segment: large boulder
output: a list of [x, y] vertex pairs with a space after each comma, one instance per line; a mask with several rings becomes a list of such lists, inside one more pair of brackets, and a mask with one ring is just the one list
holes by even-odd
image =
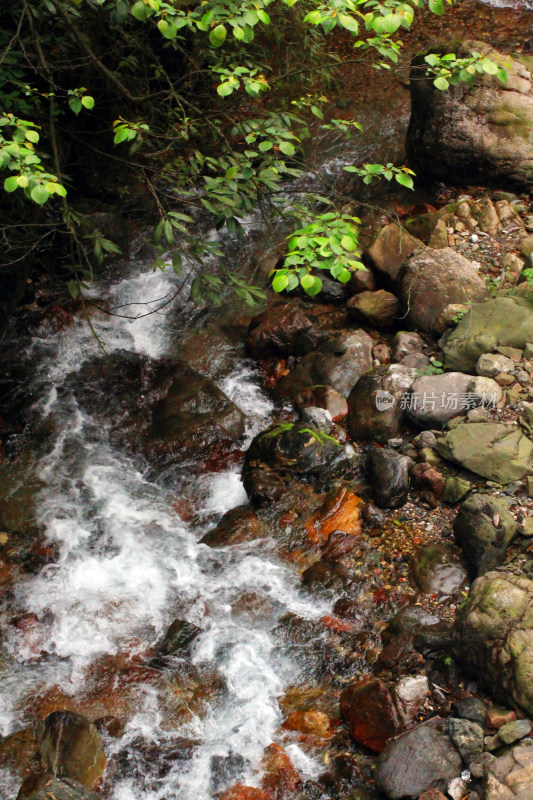
[[401, 286], [401, 296], [406, 316], [414, 327], [426, 332], [442, 333], [446, 327], [440, 316], [446, 307], [451, 304], [479, 303], [489, 298], [489, 293], [486, 285], [471, 262], [455, 250], [447, 247], [439, 250], [422, 247], [413, 253], [405, 263], [398, 278]]
[[533, 342], [533, 304], [527, 295], [504, 296], [500, 295], [485, 302], [474, 304], [452, 332], [446, 335], [442, 343], [445, 363], [447, 368], [475, 374], [477, 362], [482, 354], [494, 352], [499, 346], [508, 346], [523, 349], [526, 343]]
[[441, 456], [483, 477], [505, 484], [520, 480], [533, 465], [533, 444], [518, 428], [501, 423], [465, 423], [457, 426], [437, 442], [437, 449]]
[[417, 378], [412, 385], [407, 413], [409, 418], [417, 425], [423, 428], [440, 427], [453, 418], [460, 415], [465, 415], [468, 407], [463, 398], [466, 394], [472, 376], [457, 372], [451, 372], [438, 375], [428, 375]]
[[421, 725], [401, 735], [389, 742], [378, 758], [376, 770], [376, 785], [391, 800], [400, 800], [407, 797], [416, 797], [426, 790], [432, 788], [447, 789], [449, 781], [458, 776], [462, 768], [462, 759], [446, 733], [446, 721], [438, 717], [434, 717]]
[[405, 414], [402, 404], [402, 395], [406, 394], [417, 375], [416, 369], [397, 364], [375, 367], [361, 377], [348, 396], [348, 414], [347, 421], [348, 431], [352, 439], [383, 442], [398, 435], [403, 423]]
[[101, 736], [96, 726], [80, 715], [69, 711], [55, 711], [46, 718], [40, 748], [42, 762], [50, 773], [57, 777], [70, 779], [76, 781], [88, 789], [95, 789], [100, 782], [105, 768], [106, 762]]
[[257, 358], [265, 358], [282, 355], [291, 355], [300, 356], [311, 352], [325, 335], [315, 328], [313, 322], [298, 305], [291, 303], [277, 303], [253, 318], [250, 323], [246, 340], [246, 348], [251, 355]]
[[504, 499], [480, 494], [470, 496], [462, 505], [454, 523], [455, 539], [463, 551], [473, 577], [477, 577], [499, 565], [505, 556], [507, 546], [516, 534], [517, 525]]
[[364, 373], [372, 367], [372, 338], [362, 330], [337, 336], [321, 345], [318, 350], [303, 357], [295, 369], [278, 383], [277, 391], [283, 396], [294, 398], [307, 388], [322, 385], [331, 386], [343, 396], [347, 397], [353, 387]]
[[425, 70], [424, 53], [419, 54], [413, 61], [411, 76], [411, 116], [406, 145], [410, 163], [419, 175], [458, 184], [473, 183], [508, 186], [514, 185], [528, 189], [533, 187], [533, 85], [531, 75], [517, 60], [496, 51], [491, 45], [475, 42], [464, 42], [458, 46], [454, 43], [433, 50], [440, 53], [453, 52], [459, 57], [469, 57], [474, 51], [485, 55], [507, 70], [507, 81], [503, 82], [497, 75], [479, 75], [472, 87], [462, 84], [451, 87], [445, 92], [438, 90], [430, 79], [421, 81], [421, 71]]
[[511, 573], [494, 571], [485, 574], [473, 583], [469, 597], [459, 609], [455, 626], [455, 647], [456, 657], [463, 667], [498, 700], [504, 703], [512, 702], [525, 710], [529, 715], [533, 715], [533, 581]]
[[376, 291], [364, 291], [354, 296], [346, 303], [346, 307], [350, 316], [357, 321], [377, 327], [383, 327], [390, 326], [393, 322], [397, 314], [399, 306], [397, 298], [391, 293], [384, 290]]

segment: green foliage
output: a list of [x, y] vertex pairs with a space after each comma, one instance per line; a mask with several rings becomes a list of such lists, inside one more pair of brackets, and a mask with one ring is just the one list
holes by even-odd
[[469, 85], [473, 84], [477, 76], [484, 74], [495, 75], [503, 82], [507, 83], [507, 74], [505, 68], [489, 58], [474, 51], [470, 57], [458, 58], [453, 53], [441, 55], [433, 53], [426, 55], [424, 60], [428, 65], [428, 73], [433, 76], [433, 83], [437, 89], [444, 91], [453, 86], [463, 83]]
[[405, 166], [401, 167], [395, 167], [391, 162], [386, 165], [374, 164], [365, 164], [361, 167], [353, 166], [347, 166], [342, 168], [347, 172], [356, 174], [362, 177], [364, 184], [371, 184], [375, 179], [384, 178], [389, 182], [394, 178], [399, 184], [409, 189], [413, 189], [413, 178], [414, 172]]

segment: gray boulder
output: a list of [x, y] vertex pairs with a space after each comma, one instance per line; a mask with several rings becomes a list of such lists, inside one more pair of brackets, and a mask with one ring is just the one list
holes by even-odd
[[477, 579], [472, 586], [470, 594], [464, 605], [459, 608], [455, 625], [455, 655], [458, 662], [498, 700], [504, 703], [510, 702], [523, 708], [529, 715], [533, 715], [533, 581], [511, 573], [492, 571]]
[[401, 298], [406, 316], [414, 327], [426, 332], [443, 333], [445, 326], [440, 318], [443, 311], [450, 304], [478, 303], [488, 299], [489, 295], [486, 285], [471, 262], [455, 250], [448, 247], [436, 250], [422, 246], [412, 254], [405, 263], [398, 278], [401, 289]]
[[480, 494], [470, 496], [462, 505], [454, 523], [455, 539], [463, 551], [473, 577], [477, 577], [498, 566], [505, 557], [506, 549], [517, 532], [517, 524], [510, 512], [504, 499]]
[[390, 741], [378, 758], [376, 769], [376, 785], [391, 800], [399, 800], [406, 797], [416, 797], [430, 788], [446, 789], [449, 782], [460, 773], [462, 766], [461, 758], [446, 732], [446, 722], [437, 716]]
[[455, 52], [458, 57], [468, 57], [474, 52], [485, 54], [507, 71], [507, 80], [504, 84], [497, 76], [487, 75], [480, 76], [471, 88], [462, 83], [443, 92], [437, 89], [430, 80], [420, 80], [420, 70], [425, 67], [424, 52], [414, 58], [411, 76], [411, 115], [406, 144], [409, 160], [418, 174], [453, 183], [481, 183], [485, 185], [501, 185], [505, 188], [513, 184], [529, 190], [533, 186], [533, 85], [530, 72], [516, 60], [498, 52], [490, 45], [477, 42], [464, 42], [458, 48], [456, 43], [432, 49], [439, 53]]
[[481, 355], [494, 352], [499, 346], [508, 346], [523, 349], [527, 343], [533, 341], [533, 304], [528, 294], [509, 296], [497, 296], [484, 303], [475, 303], [452, 332], [448, 334], [441, 340], [445, 363], [448, 369], [475, 374], [478, 361]]
[[533, 444], [518, 428], [501, 423], [465, 423], [457, 426], [437, 442], [437, 450], [441, 456], [481, 476], [503, 484], [507, 484], [521, 479], [532, 466], [533, 454]]
[[425, 428], [443, 425], [451, 419], [457, 416], [465, 415], [468, 409], [465, 399], [472, 376], [457, 372], [417, 377], [412, 386], [409, 407], [407, 413], [408, 417], [419, 427]]

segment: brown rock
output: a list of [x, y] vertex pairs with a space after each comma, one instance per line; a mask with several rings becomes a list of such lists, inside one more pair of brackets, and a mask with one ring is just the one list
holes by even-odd
[[363, 270], [359, 269], [352, 272], [348, 287], [352, 295], [355, 295], [361, 292], [368, 291], [374, 291], [376, 288], [375, 278], [372, 270], [367, 268]]
[[415, 465], [411, 471], [410, 476], [413, 486], [419, 490], [422, 498], [428, 502], [430, 506], [436, 507], [437, 503], [444, 491], [446, 482], [442, 474], [436, 469], [426, 462], [422, 462]]
[[398, 299], [391, 293], [383, 290], [372, 292], [365, 291], [358, 294], [353, 297], [346, 303], [346, 307], [351, 318], [377, 327], [382, 327], [389, 326], [394, 320], [397, 314], [399, 305]]
[[485, 719], [485, 723], [487, 727], [495, 730], [510, 722], [516, 721], [516, 711], [494, 707], [487, 710]]
[[394, 223], [390, 223], [383, 228], [365, 255], [376, 270], [391, 280], [395, 281], [402, 265], [408, 257], [421, 244], [398, 225]]
[[[281, 746], [274, 743], [266, 748], [263, 757], [263, 765], [265, 773], [262, 782], [263, 789], [275, 800], [288, 800], [296, 795], [301, 786], [302, 782], [299, 774], [292, 764], [289, 757]], [[256, 800], [262, 800], [261, 797]]]
[[313, 323], [299, 306], [291, 303], [277, 303], [252, 319], [246, 340], [246, 347], [249, 353], [256, 358], [265, 358], [282, 355], [303, 355], [312, 351], [324, 335], [314, 328]]
[[291, 714], [285, 721], [282, 726], [285, 730], [294, 731], [315, 736], [321, 738], [330, 738], [333, 734], [333, 727], [330, 719], [325, 713], [314, 710], [308, 711], [297, 711]]
[[272, 795], [261, 789], [240, 784], [237, 785], [228, 789], [220, 796], [220, 800], [272, 800]]
[[390, 738], [398, 733], [401, 728], [401, 724], [392, 698], [386, 685], [376, 678], [366, 678], [352, 684], [340, 695], [340, 716], [348, 725], [352, 738], [359, 743], [377, 752], [381, 752]]
[[300, 393], [295, 396], [294, 401], [297, 407], [301, 409], [308, 407], [316, 407], [326, 409], [331, 415], [333, 422], [338, 422], [345, 418], [348, 412], [348, 406], [346, 398], [332, 387], [325, 385], [320, 386], [313, 386], [303, 389]]
[[361, 533], [362, 527], [360, 519], [360, 509], [364, 501], [351, 492], [345, 486], [334, 490], [327, 495], [323, 504], [305, 525], [311, 542], [323, 544], [334, 531], [341, 530], [348, 534], [356, 535]]
[[445, 796], [444, 796], [440, 790], [434, 788], [423, 792], [419, 797], [418, 800], [446, 800]]
[[40, 747], [42, 761], [48, 771], [57, 777], [75, 780], [87, 788], [94, 789], [100, 783], [106, 763], [101, 736], [95, 725], [80, 715], [67, 711], [58, 711], [49, 715], [45, 721], [43, 735]]
[[265, 533], [264, 526], [254, 510], [246, 506], [239, 506], [232, 509], [225, 514], [215, 528], [207, 533], [201, 540], [201, 543], [206, 544], [212, 547], [220, 547], [248, 542], [262, 537]]

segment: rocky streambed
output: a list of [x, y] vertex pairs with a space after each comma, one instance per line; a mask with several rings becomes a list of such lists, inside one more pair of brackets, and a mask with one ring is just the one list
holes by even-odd
[[[190, 310], [172, 272], [152, 272], [140, 235], [130, 264], [117, 264], [80, 305], [58, 306], [46, 293], [14, 321], [6, 341], [2, 395], [0, 493], [0, 571], [2, 618], [0, 778], [3, 798], [202, 800], [383, 800], [530, 800], [533, 796], [533, 357], [533, 210], [530, 192], [533, 90], [526, 63], [517, 60], [509, 67], [510, 83], [504, 88], [488, 75], [477, 88], [424, 98], [426, 127], [415, 102], [408, 143], [413, 158], [438, 178], [460, 168], [462, 189], [430, 190], [418, 207], [398, 206], [371, 236], [364, 257], [367, 270], [354, 273], [347, 287], [328, 281], [317, 298], [270, 295], [264, 310], [252, 317], [228, 304], [223, 311]], [[467, 119], [460, 137], [439, 136], [451, 123]], [[491, 187], [480, 186], [480, 161]]]

